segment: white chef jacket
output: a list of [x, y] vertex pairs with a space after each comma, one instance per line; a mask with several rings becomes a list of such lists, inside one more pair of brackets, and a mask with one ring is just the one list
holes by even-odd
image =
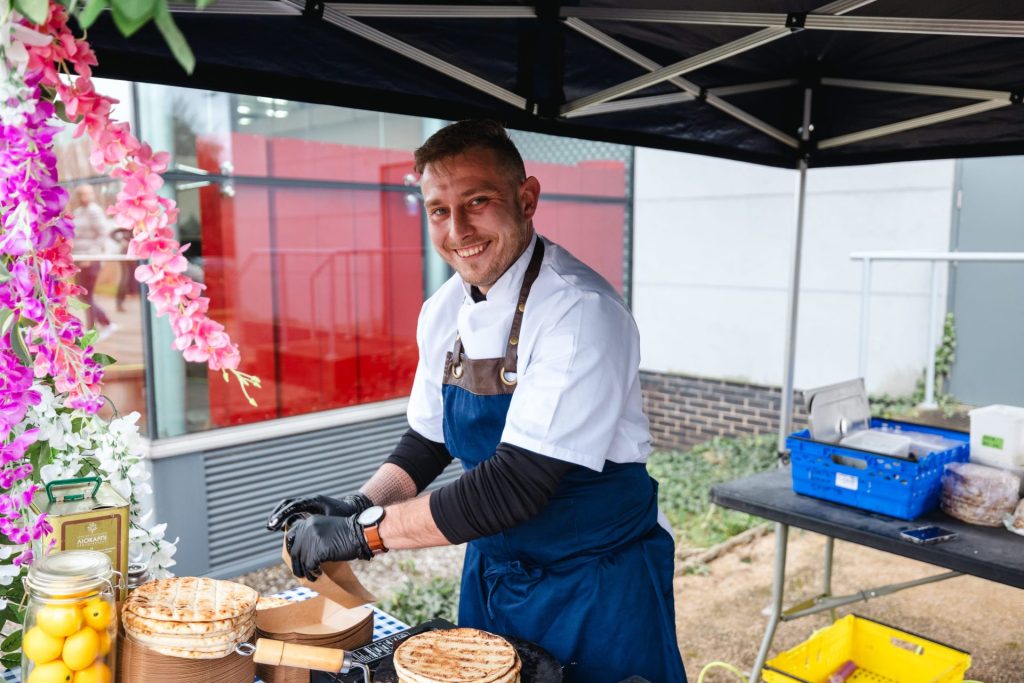
[[[527, 300], [518, 347], [518, 383], [512, 397], [501, 441], [550, 457], [602, 472], [605, 461], [620, 463], [644, 462], [651, 450], [648, 420], [643, 412], [639, 371], [639, 334], [633, 318], [616, 291], [603, 278], [564, 249], [546, 239], [541, 269]], [[522, 281], [536, 244], [536, 236], [524, 253], [488, 291], [486, 301], [474, 302], [468, 287], [457, 273], [423, 304], [417, 328], [419, 359], [407, 412], [410, 427], [428, 439], [443, 443], [442, 381], [446, 354], [452, 350], [456, 335], [460, 333], [466, 356], [472, 359], [503, 357]]]

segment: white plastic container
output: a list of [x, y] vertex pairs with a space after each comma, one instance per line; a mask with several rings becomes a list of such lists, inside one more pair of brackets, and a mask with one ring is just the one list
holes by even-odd
[[1015, 406], [1001, 405], [990, 405], [970, 411], [970, 461], [993, 467], [1012, 470], [1018, 470], [1024, 466], [1024, 408]]

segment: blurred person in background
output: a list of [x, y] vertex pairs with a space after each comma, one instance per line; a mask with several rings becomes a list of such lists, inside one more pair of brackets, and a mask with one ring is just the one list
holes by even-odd
[[78, 205], [73, 214], [75, 233], [73, 252], [80, 271], [75, 281], [85, 290], [81, 298], [89, 306], [86, 310], [86, 329], [96, 329], [99, 324], [100, 339], [105, 339], [115, 332], [117, 327], [95, 301], [94, 294], [102, 263], [98, 260], [90, 261], [83, 259], [87, 255], [101, 255], [105, 253], [110, 231], [110, 224], [103, 209], [96, 200], [95, 190], [92, 185], [80, 185], [74, 189]]

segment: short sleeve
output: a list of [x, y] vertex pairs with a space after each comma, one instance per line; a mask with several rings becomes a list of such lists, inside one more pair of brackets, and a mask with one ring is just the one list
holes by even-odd
[[639, 335], [631, 316], [619, 302], [598, 292], [585, 291], [554, 323], [541, 325], [526, 365], [521, 368], [501, 441], [548, 456], [601, 471], [617, 432], [639, 362]]
[[431, 356], [431, 351], [427, 348], [426, 341], [429, 331], [425, 321], [428, 315], [429, 300], [421, 310], [417, 328], [417, 342], [419, 357], [407, 410], [407, 418], [411, 428], [431, 441], [444, 442], [443, 427], [443, 410], [441, 386], [441, 369], [433, 367], [436, 362]]

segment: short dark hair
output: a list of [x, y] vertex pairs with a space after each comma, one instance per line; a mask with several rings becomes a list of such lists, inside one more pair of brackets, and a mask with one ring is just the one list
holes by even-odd
[[502, 124], [495, 120], [486, 119], [482, 120], [465, 120], [450, 124], [433, 134], [414, 154], [416, 172], [422, 175], [427, 165], [465, 153], [472, 149], [484, 149], [491, 150], [497, 158], [499, 164], [518, 182], [526, 178], [524, 163], [521, 156]]

